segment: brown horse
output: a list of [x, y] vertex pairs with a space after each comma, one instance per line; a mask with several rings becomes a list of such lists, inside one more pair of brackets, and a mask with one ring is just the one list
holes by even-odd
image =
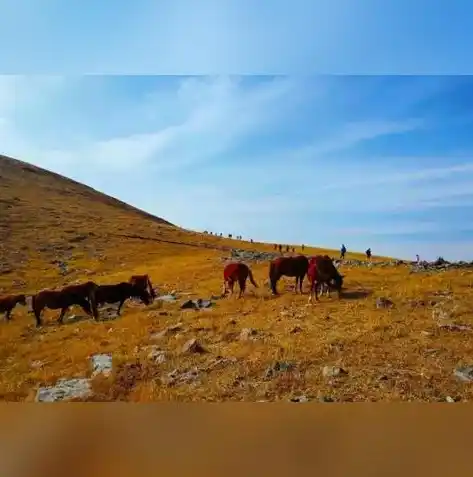
[[11, 318], [11, 315], [13, 310], [18, 303], [23, 306], [27, 305], [26, 301], [26, 297], [23, 293], [18, 295], [11, 295], [0, 297], [0, 313], [5, 313], [5, 318], [8, 322]]
[[306, 256], [302, 255], [291, 257], [279, 257], [270, 262], [269, 275], [271, 291], [274, 295], [278, 294], [276, 287], [278, 280], [283, 276], [294, 277], [296, 278], [295, 285], [295, 292], [297, 293], [298, 283], [300, 292], [302, 295], [302, 287], [304, 279], [308, 269], [308, 260]]
[[134, 285], [136, 285], [140, 287], [144, 290], [148, 291], [149, 295], [150, 295], [152, 300], [156, 299], [156, 294], [148, 274], [143, 274], [145, 275], [134, 275], [130, 277], [129, 282], [130, 283]]
[[323, 256], [319, 255], [310, 258], [307, 274], [310, 285], [310, 290], [309, 303], [311, 303], [314, 295], [315, 295], [315, 300], [318, 301], [318, 291], [320, 287], [325, 288], [327, 295], [329, 295], [330, 289], [332, 287], [338, 291], [338, 296], [340, 299], [343, 282], [343, 275], [340, 274], [334, 264], [331, 258], [327, 255]]
[[44, 308], [55, 309], [62, 309], [57, 321], [61, 324], [63, 323], [64, 315], [71, 306], [76, 305], [80, 306], [88, 315], [92, 315], [97, 320], [98, 314], [95, 296], [98, 285], [91, 281], [82, 284], [66, 286], [60, 290], [44, 290], [40, 292], [32, 297], [32, 310], [36, 319], [36, 327], [41, 326], [41, 313]]
[[120, 311], [125, 301], [130, 298], [139, 298], [146, 305], [152, 304], [152, 300], [149, 291], [138, 285], [127, 282], [121, 282], [121, 283], [110, 285], [102, 285], [97, 288], [95, 296], [97, 304], [100, 305], [107, 303], [119, 303], [117, 310], [117, 316], [120, 315]]
[[222, 294], [224, 297], [227, 293], [229, 289], [232, 295], [235, 282], [238, 282], [240, 291], [238, 298], [241, 298], [246, 288], [246, 281], [248, 278], [254, 287], [257, 288], [258, 286], [253, 277], [252, 271], [246, 264], [238, 262], [234, 262], [226, 265], [223, 272], [224, 278]]

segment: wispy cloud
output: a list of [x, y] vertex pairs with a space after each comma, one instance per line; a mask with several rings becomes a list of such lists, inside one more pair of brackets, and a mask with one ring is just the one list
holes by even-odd
[[473, 234], [464, 223], [473, 218], [473, 146], [470, 135], [472, 121], [466, 118], [471, 106], [461, 93], [473, 85], [468, 79], [320, 77], [214, 77], [0, 77], [0, 151], [71, 176], [186, 227], [239, 233], [259, 239], [338, 246], [339, 241], [350, 239], [352, 248], [363, 249], [367, 239], [373, 248], [412, 251], [410, 241], [435, 239], [437, 243], [450, 243], [455, 234]]

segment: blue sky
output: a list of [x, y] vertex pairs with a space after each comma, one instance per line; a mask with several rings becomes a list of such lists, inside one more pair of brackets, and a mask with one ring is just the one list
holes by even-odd
[[321, 245], [337, 248], [343, 241], [350, 250], [364, 250], [370, 245], [374, 254], [413, 258], [417, 252], [424, 258], [473, 258], [473, 78], [465, 76], [199, 76], [195, 77], [133, 76], [0, 76], [0, 152], [67, 175], [187, 228], [237, 234], [258, 240]]
[[297, 0], [198, 0], [113, 0], [113, 8], [108, 1], [85, 0], [0, 0], [0, 54], [2, 71], [10, 73], [56, 73], [73, 74], [96, 73], [121, 74], [256, 74], [317, 73], [326, 72], [344, 74], [362, 73], [375, 74], [446, 74], [473, 73], [471, 58], [473, 3], [469, 0]]

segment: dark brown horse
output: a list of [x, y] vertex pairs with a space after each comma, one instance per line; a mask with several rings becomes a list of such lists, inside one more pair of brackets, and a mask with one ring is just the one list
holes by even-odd
[[298, 283], [300, 292], [302, 295], [302, 287], [304, 279], [308, 269], [308, 260], [306, 256], [302, 255], [291, 257], [279, 257], [270, 262], [269, 275], [271, 290], [274, 295], [278, 294], [276, 287], [278, 280], [283, 276], [294, 277], [296, 278], [295, 285], [295, 292], [297, 293]]
[[80, 306], [88, 315], [92, 315], [96, 319], [98, 319], [98, 314], [95, 296], [98, 285], [91, 281], [82, 284], [66, 286], [60, 290], [44, 290], [40, 292], [32, 297], [32, 310], [36, 319], [36, 327], [41, 326], [41, 313], [44, 308], [55, 309], [62, 309], [58, 319], [58, 323], [62, 324], [65, 314], [70, 307], [74, 305]]
[[310, 290], [309, 303], [311, 303], [314, 295], [317, 302], [318, 298], [318, 294], [319, 288], [325, 288], [328, 296], [331, 287], [338, 291], [338, 296], [340, 299], [343, 282], [343, 276], [339, 273], [332, 260], [328, 255], [319, 255], [310, 258], [307, 274], [310, 285]]
[[246, 288], [246, 281], [248, 277], [253, 286], [257, 288], [258, 286], [254, 279], [251, 269], [247, 265], [243, 263], [238, 262], [234, 262], [226, 265], [223, 272], [224, 276], [222, 295], [225, 296], [229, 289], [232, 295], [233, 291], [235, 282], [238, 282], [240, 291], [238, 298], [241, 298]]
[[11, 295], [0, 297], [0, 313], [5, 313], [5, 318], [8, 322], [11, 318], [11, 315], [13, 310], [17, 304], [24, 306], [26, 306], [26, 297], [23, 293], [18, 295]]
[[102, 285], [97, 287], [96, 294], [96, 301], [98, 305], [102, 305], [106, 303], [119, 303], [117, 310], [117, 316], [120, 315], [120, 311], [125, 301], [130, 298], [138, 298], [146, 305], [152, 304], [152, 300], [149, 292], [138, 285], [132, 284], [128, 282], [121, 282], [121, 283], [110, 285]]
[[137, 286], [142, 288], [142, 289], [147, 291], [151, 297], [152, 301], [156, 298], [156, 294], [148, 274], [143, 274], [145, 275], [134, 275], [130, 277], [129, 282], [130, 283]]

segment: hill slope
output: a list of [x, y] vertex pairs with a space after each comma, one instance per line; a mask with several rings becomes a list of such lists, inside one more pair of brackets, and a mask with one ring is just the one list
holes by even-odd
[[[337, 401], [416, 400], [427, 401], [444, 400], [448, 397], [471, 399], [472, 387], [454, 378], [452, 371], [459, 363], [473, 361], [473, 340], [467, 339], [468, 329], [442, 326], [457, 321], [473, 325], [471, 314], [473, 275], [470, 270], [455, 270], [439, 273], [411, 273], [408, 266], [362, 267], [347, 263], [342, 265], [347, 291], [342, 300], [323, 297], [315, 306], [306, 306], [308, 297], [292, 294], [293, 279], [280, 281], [281, 296], [273, 299], [266, 288], [267, 262], [250, 263], [260, 288], [249, 288], [244, 299], [217, 300], [211, 309], [199, 311], [179, 309], [187, 298], [207, 298], [220, 292], [222, 281], [222, 261], [233, 247], [270, 252], [273, 246], [218, 238], [181, 229], [73, 181], [3, 156], [0, 160], [0, 293], [31, 292], [89, 278], [101, 284], [126, 280], [133, 273], [148, 272], [162, 294], [176, 290], [177, 302], [157, 301], [149, 307], [133, 303], [126, 303], [119, 318], [93, 322], [74, 308], [63, 326], [56, 326], [57, 311], [46, 310], [43, 329], [35, 329], [32, 317], [25, 308], [15, 308], [12, 322], [0, 321], [0, 400], [32, 400], [39, 386], [53, 385], [60, 378], [91, 376], [89, 358], [95, 353], [111, 353], [113, 360], [112, 376], [94, 378], [92, 400], [211, 400], [274, 401], [303, 396]], [[204, 353], [183, 352], [183, 345], [196, 338], [208, 352]], [[377, 309], [374, 302], [382, 295], [393, 300], [395, 307]], [[331, 377], [323, 374], [336, 373], [335, 365], [344, 368], [349, 374]], [[310, 249], [306, 253], [327, 252], [331, 251]], [[67, 265], [65, 272], [57, 262]]]

